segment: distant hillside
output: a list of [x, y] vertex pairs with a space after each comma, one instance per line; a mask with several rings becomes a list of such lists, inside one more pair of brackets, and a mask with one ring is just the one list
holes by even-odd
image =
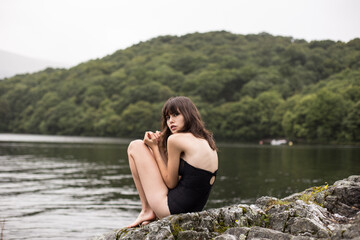
[[213, 132], [216, 139], [226, 141], [257, 141], [261, 139], [286, 138], [296, 141], [331, 143], [360, 143], [360, 39], [355, 39], [346, 43], [327, 40], [309, 42], [289, 37], [275, 36], [264, 33], [253, 35], [240, 35], [227, 32], [190, 33], [183, 36], [162, 36], [143, 42], [100, 59], [88, 61], [70, 69], [49, 69], [33, 74], [18, 75], [0, 82], [0, 132], [98, 136], [141, 137], [145, 130], [160, 128], [161, 109], [164, 101], [171, 96], [182, 95], [189, 96], [197, 105], [209, 129]]
[[46, 69], [48, 67], [66, 67], [67, 65], [65, 64], [44, 60], [33, 58], [23, 56], [5, 51], [0, 50], [0, 79], [13, 76], [17, 74], [31, 73]]

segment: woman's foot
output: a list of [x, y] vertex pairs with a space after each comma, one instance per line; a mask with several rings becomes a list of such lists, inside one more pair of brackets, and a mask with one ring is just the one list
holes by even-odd
[[151, 210], [142, 210], [137, 218], [133, 223], [128, 226], [128, 228], [137, 227], [143, 224], [144, 226], [152, 221], [156, 220], [156, 216], [154, 212]]
[[151, 223], [153, 221], [144, 221], [139, 225], [142, 226], [140, 227], [145, 226]]

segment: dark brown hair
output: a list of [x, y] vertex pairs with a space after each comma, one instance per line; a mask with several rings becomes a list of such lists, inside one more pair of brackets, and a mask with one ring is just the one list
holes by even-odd
[[182, 96], [174, 97], [167, 100], [163, 107], [162, 112], [162, 138], [161, 145], [164, 151], [167, 152], [167, 141], [168, 137], [172, 134], [171, 131], [167, 125], [167, 117], [172, 114], [177, 114], [181, 113], [184, 118], [184, 127], [178, 132], [190, 132], [196, 137], [205, 139], [213, 150], [217, 150], [217, 148], [212, 133], [205, 128], [204, 123], [201, 118], [200, 114], [197, 108], [194, 104], [189, 98]]

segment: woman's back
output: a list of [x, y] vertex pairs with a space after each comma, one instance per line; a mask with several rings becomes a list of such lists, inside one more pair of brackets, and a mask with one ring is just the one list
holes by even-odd
[[183, 151], [181, 158], [185, 160], [186, 162], [194, 167], [205, 170], [211, 172], [215, 172], [218, 168], [218, 158], [216, 150], [211, 149], [208, 142], [205, 139], [197, 138], [191, 133], [177, 133], [173, 137], [176, 135], [177, 141], [180, 144]]

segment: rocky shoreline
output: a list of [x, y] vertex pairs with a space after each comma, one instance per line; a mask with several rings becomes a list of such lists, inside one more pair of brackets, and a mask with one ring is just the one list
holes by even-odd
[[124, 228], [95, 238], [92, 240], [145, 239], [172, 239], [183, 240], [187, 239], [244, 240], [267, 239], [286, 240], [329, 239], [333, 240], [344, 239], [351, 239], [360, 240], [360, 176], [351, 176], [345, 179], [336, 182], [331, 186], [322, 186], [310, 188], [300, 193], [297, 193], [282, 199], [271, 197], [261, 197], [252, 205], [241, 204], [194, 213], [174, 215], [165, 218], [142, 227], [130, 229]]

